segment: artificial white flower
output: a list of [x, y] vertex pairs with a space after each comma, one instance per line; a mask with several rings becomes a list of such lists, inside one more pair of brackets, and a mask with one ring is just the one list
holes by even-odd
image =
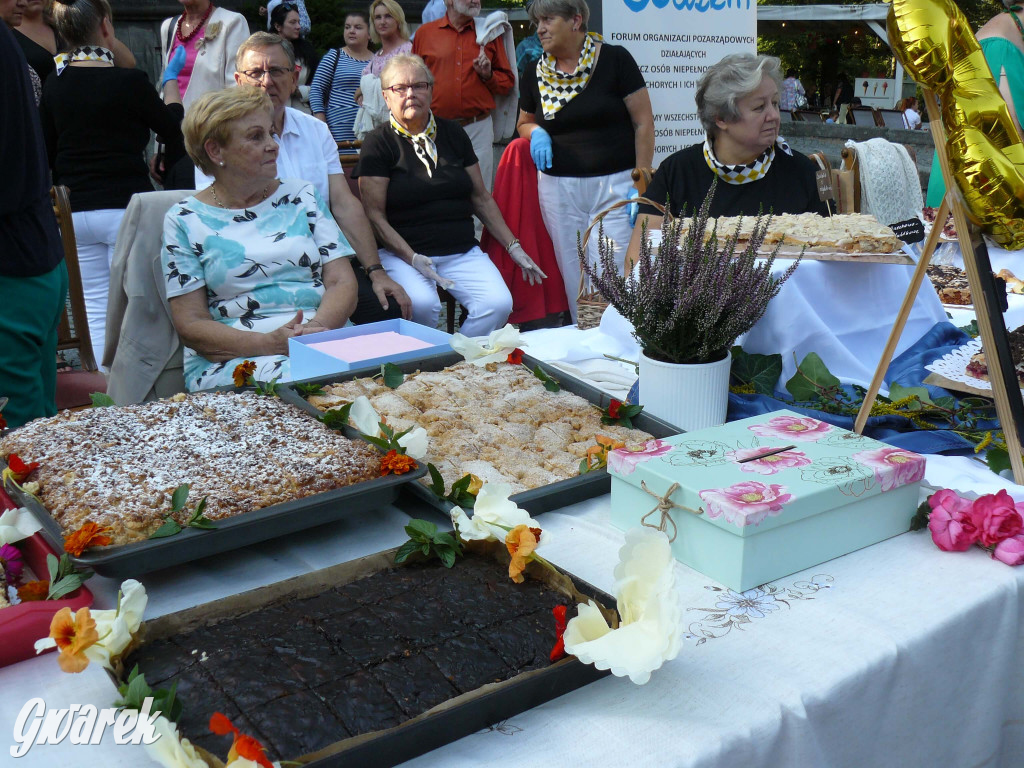
[[397, 443], [405, 449], [407, 455], [415, 459], [422, 459], [426, 457], [428, 448], [428, 436], [426, 430], [421, 427], [415, 427], [406, 434], [398, 438]]
[[42, 525], [27, 509], [21, 507], [5, 511], [0, 517], [0, 546], [17, 542], [26, 538], [41, 530]]
[[467, 337], [458, 332], [454, 334], [450, 342], [451, 347], [468, 361], [480, 366], [493, 362], [497, 362], [506, 360], [510, 352], [517, 348], [526, 346], [526, 342], [522, 340], [519, 331], [510, 324], [506, 324], [503, 328], [495, 330], [484, 341], [481, 337], [473, 338]]
[[357, 430], [363, 434], [376, 437], [380, 431], [380, 417], [366, 396], [359, 396], [353, 402], [349, 411], [349, 420]]
[[681, 613], [675, 587], [674, 560], [668, 538], [664, 533], [648, 527], [636, 527], [627, 532], [625, 544], [619, 552], [620, 561], [614, 572], [616, 578], [615, 595], [621, 620], [619, 628], [612, 630], [594, 603], [579, 604], [577, 615], [569, 621], [563, 636], [566, 652], [600, 669], [610, 669], [615, 676], [628, 676], [635, 684], [645, 684], [650, 678], [651, 672], [678, 655], [681, 645]]
[[[381, 418], [366, 396], [359, 396], [353, 402], [349, 412], [349, 419], [352, 423], [362, 434], [375, 437], [383, 436], [380, 426]], [[398, 444], [404, 448], [407, 455], [415, 459], [422, 459], [427, 455], [428, 443], [428, 436], [426, 430], [421, 427], [415, 427], [397, 440]]]
[[145, 749], [149, 756], [165, 768], [208, 768], [206, 761], [200, 757], [188, 739], [180, 737], [174, 724], [160, 714], [153, 723], [152, 731], [158, 738], [151, 744], [145, 744]]
[[[541, 528], [540, 524], [508, 498], [511, 494], [511, 486], [507, 483], [484, 483], [477, 495], [472, 518], [468, 517], [463, 509], [457, 506], [451, 510], [452, 519], [462, 540], [491, 540], [504, 541], [508, 531], [519, 525], [526, 525], [532, 528]], [[546, 533], [544, 543], [548, 541]]]

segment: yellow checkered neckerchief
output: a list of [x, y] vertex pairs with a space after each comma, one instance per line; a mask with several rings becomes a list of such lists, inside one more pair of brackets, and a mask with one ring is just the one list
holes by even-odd
[[760, 155], [751, 162], [740, 165], [730, 165], [723, 163], [716, 158], [709, 139], [705, 139], [703, 146], [703, 154], [708, 167], [724, 182], [734, 185], [741, 185], [755, 181], [765, 176], [770, 168], [775, 156], [776, 145], [788, 154], [792, 156], [792, 150], [781, 136]]
[[103, 62], [114, 65], [114, 58], [111, 51], [101, 46], [83, 46], [75, 49], [69, 52], [61, 53], [54, 57], [55, 65], [56, 69], [55, 74], [60, 76], [63, 72], [72, 62], [83, 61], [96, 61]]
[[413, 146], [416, 154], [427, 170], [428, 177], [432, 178], [432, 174], [437, 165], [437, 152], [434, 140], [436, 136], [437, 131], [435, 118], [431, 112], [430, 118], [425, 130], [418, 134], [414, 134], [402, 127], [392, 114], [390, 118], [390, 125], [397, 134], [408, 139]]
[[538, 61], [537, 74], [543, 114], [545, 120], [552, 120], [558, 111], [584, 90], [592, 74], [596, 57], [596, 42], [600, 42], [604, 39], [597, 33], [590, 32], [585, 36], [583, 47], [576, 69], [569, 74], [557, 70], [555, 56], [545, 52]]

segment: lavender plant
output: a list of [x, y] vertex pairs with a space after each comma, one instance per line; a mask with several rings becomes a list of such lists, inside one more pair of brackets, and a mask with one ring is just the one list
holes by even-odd
[[738, 337], [750, 329], [763, 316], [768, 304], [799, 264], [798, 258], [779, 278], [770, 274], [778, 246], [766, 258], [759, 255], [772, 216], [759, 215], [746, 246], [737, 253], [739, 227], [719, 244], [717, 225], [707, 234], [710, 206], [718, 184], [716, 179], [683, 237], [684, 223], [666, 214], [662, 223], [662, 243], [655, 254], [645, 225], [637, 268], [627, 275], [619, 274], [613, 245], [599, 228], [598, 264], [591, 264], [581, 248], [579, 254], [581, 266], [597, 289], [634, 327], [634, 336], [648, 357], [665, 362], [690, 364], [713, 362], [722, 359]]

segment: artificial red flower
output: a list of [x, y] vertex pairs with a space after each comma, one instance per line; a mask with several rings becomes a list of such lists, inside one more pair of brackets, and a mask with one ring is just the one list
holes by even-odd
[[417, 468], [417, 463], [413, 458], [407, 455], [398, 453], [394, 448], [381, 458], [381, 468], [380, 472], [381, 476], [389, 474], [403, 474]]
[[236, 387], [240, 387], [245, 386], [256, 371], [256, 363], [252, 361], [246, 360], [236, 366], [233, 372], [233, 382]]
[[619, 410], [623, 403], [619, 400], [612, 398], [608, 407], [608, 416], [612, 419], [619, 419]]
[[109, 545], [113, 540], [105, 534], [111, 529], [103, 527], [92, 521], [88, 521], [64, 539], [64, 548], [67, 553], [74, 556], [80, 556], [84, 550], [90, 547]]
[[209, 727], [212, 732], [218, 735], [234, 734], [234, 740], [226, 761], [226, 766], [238, 759], [242, 758], [252, 761], [265, 768], [273, 768], [272, 764], [266, 756], [263, 745], [253, 737], [241, 733], [226, 716], [219, 712], [215, 712], [211, 717]]
[[28, 582], [18, 588], [17, 593], [20, 600], [24, 602], [44, 601], [48, 597], [50, 585], [49, 581], [41, 580], [37, 580]]
[[567, 625], [567, 607], [563, 605], [559, 605], [552, 609], [556, 627], [556, 641], [550, 653], [550, 658], [551, 662], [557, 661], [566, 655], [563, 636]]
[[523, 353], [524, 354], [523, 350], [519, 348], [515, 348], [507, 357], [507, 362], [517, 365], [522, 364]]
[[16, 454], [12, 453], [7, 456], [8, 471], [3, 474], [13, 479], [17, 483], [22, 483], [40, 466], [39, 462], [34, 462], [26, 463]]

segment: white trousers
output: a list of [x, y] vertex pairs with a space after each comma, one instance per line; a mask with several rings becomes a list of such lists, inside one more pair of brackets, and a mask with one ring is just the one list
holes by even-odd
[[[626, 198], [633, 185], [630, 170], [604, 176], [588, 177], [558, 177], [539, 172], [538, 196], [543, 220], [552, 241], [558, 266], [562, 277], [573, 322], [577, 321], [577, 302], [581, 272], [577, 252], [577, 234], [581, 237], [595, 217], [614, 203]], [[613, 241], [615, 257], [621, 272], [627, 247], [632, 233], [626, 206], [608, 214], [604, 220], [604, 236]], [[598, 234], [596, 226], [588, 242], [587, 255], [591, 264], [598, 263]]]
[[471, 141], [479, 162], [481, 174], [486, 188], [490, 193], [492, 189], [494, 169], [493, 154], [494, 135], [493, 130], [493, 120], [489, 117], [467, 125], [463, 127]]
[[103, 360], [107, 306], [110, 283], [110, 267], [117, 235], [125, 211], [121, 209], [103, 209], [98, 210], [74, 212], [72, 215], [91, 343], [97, 364]]
[[[465, 253], [432, 257], [434, 268], [441, 276], [454, 281], [456, 285], [448, 290], [468, 311], [468, 317], [459, 330], [466, 336], [483, 336], [505, 325], [512, 310], [512, 297], [501, 275], [488, 256], [478, 246]], [[392, 278], [404, 288], [412, 302], [413, 321], [433, 328], [437, 327], [441, 306], [436, 283], [424, 276], [405, 261], [388, 250], [380, 249], [379, 254], [381, 262]]]

